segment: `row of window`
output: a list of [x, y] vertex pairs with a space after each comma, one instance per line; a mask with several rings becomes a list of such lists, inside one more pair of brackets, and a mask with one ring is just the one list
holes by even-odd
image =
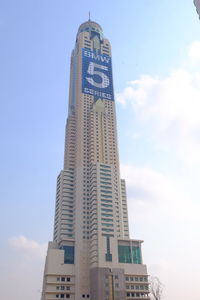
[[112, 214], [102, 213], [101, 215], [105, 217], [113, 217], [113, 215]]
[[[104, 180], [111, 181], [111, 177], [102, 177], [100, 174], [100, 179]], [[104, 173], [103, 176], [105, 176]]]
[[127, 297], [133, 297], [138, 298], [139, 297], [144, 298], [148, 297], [148, 294], [142, 293], [127, 293]]
[[146, 277], [140, 277], [126, 276], [125, 280], [126, 278], [126, 281], [130, 281], [139, 282], [137, 281], [143, 282], [147, 282], [148, 280], [148, 278]]
[[59, 290], [70, 290], [70, 286], [56, 286], [56, 289]]
[[102, 223], [102, 226], [108, 227], [112, 227], [115, 226], [111, 223]]
[[[112, 194], [112, 191], [108, 190], [110, 191], [106, 190], [101, 190], [101, 193], [108, 194]], [[104, 187], [108, 189], [111, 187]], [[102, 187], [104, 188], [103, 185]]]
[[[112, 188], [111, 182], [103, 181], [101, 179], [100, 183], [103, 184], [99, 187], [108, 188]], [[106, 185], [106, 186], [105, 187], [105, 185]], [[110, 186], [107, 186], [108, 185]]]
[[56, 298], [70, 298], [70, 294], [56, 294]]
[[114, 230], [112, 229], [102, 228], [102, 231], [109, 232], [114, 232]]
[[107, 222], [113, 222], [113, 219], [106, 218], [102, 218], [101, 220]]
[[139, 290], [148, 290], [148, 285], [126, 285], [126, 289]]
[[71, 278], [69, 277], [57, 277], [57, 281], [60, 282], [58, 281], [65, 282], [70, 282], [71, 280]]
[[[107, 169], [100, 168], [100, 171], [107, 172], [109, 172], [110, 174], [111, 170], [107, 168]], [[100, 166], [101, 166], [101, 165], [100, 164]]]
[[100, 164], [100, 167], [108, 169], [112, 168], [111, 167], [107, 165]]
[[[103, 194], [101, 194], [101, 197], [106, 198], [112, 199], [113, 197], [109, 195]], [[112, 195], [112, 192], [111, 193]]]

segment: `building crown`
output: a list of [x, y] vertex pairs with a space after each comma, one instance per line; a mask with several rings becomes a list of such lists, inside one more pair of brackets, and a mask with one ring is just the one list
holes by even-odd
[[80, 25], [78, 31], [77, 36], [82, 32], [98, 33], [102, 39], [103, 35], [103, 31], [100, 25], [97, 23], [93, 21], [92, 22], [89, 18], [89, 20], [85, 22]]

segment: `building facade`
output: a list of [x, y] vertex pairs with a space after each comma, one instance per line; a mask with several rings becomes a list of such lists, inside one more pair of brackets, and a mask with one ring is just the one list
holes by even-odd
[[146, 266], [142, 262], [141, 240], [130, 239], [129, 234], [125, 180], [120, 178], [116, 117], [113, 87], [111, 52], [111, 47], [109, 42], [103, 35], [101, 26], [89, 20], [80, 26], [77, 34], [75, 47], [71, 56], [69, 100], [65, 140], [64, 167], [57, 179], [57, 185], [55, 211], [54, 233], [53, 242], [49, 242], [44, 272], [42, 296], [42, 300], [54, 300], [62, 298], [68, 298], [72, 300], [79, 300], [83, 299], [100, 300], [149, 299], [148, 278]]

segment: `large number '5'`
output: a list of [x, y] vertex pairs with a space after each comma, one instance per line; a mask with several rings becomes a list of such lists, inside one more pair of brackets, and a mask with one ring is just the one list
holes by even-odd
[[109, 71], [107, 66], [97, 64], [93, 62], [90, 62], [88, 68], [87, 73], [91, 75], [96, 75], [100, 77], [101, 82], [97, 82], [91, 77], [86, 77], [86, 80], [92, 85], [98, 88], [107, 88], [109, 85], [110, 84], [108, 76], [103, 72], [101, 70]]

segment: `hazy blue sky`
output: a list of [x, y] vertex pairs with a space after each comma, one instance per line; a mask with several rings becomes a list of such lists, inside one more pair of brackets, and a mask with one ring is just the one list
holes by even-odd
[[122, 176], [127, 180], [130, 226], [132, 238], [145, 239], [143, 250], [144, 261], [148, 264], [149, 273], [159, 277], [165, 286], [165, 300], [179, 300], [198, 299], [200, 292], [199, 275], [200, 229], [200, 193], [199, 189], [200, 167], [200, 30], [200, 23], [192, 0], [127, 0], [123, 1], [39, 0], [0, 0], [0, 98], [1, 102], [0, 119], [0, 131], [2, 143], [0, 148], [1, 168], [0, 177], [1, 187], [0, 226], [1, 230], [0, 241], [1, 248], [0, 265], [1, 298], [5, 300], [39, 300], [42, 281], [42, 276], [47, 242], [52, 239], [56, 178], [63, 165], [64, 131], [67, 112], [70, 56], [79, 25], [88, 19], [88, 12], [91, 11], [91, 19], [99, 23], [112, 44], [114, 83], [116, 97], [119, 144]]

